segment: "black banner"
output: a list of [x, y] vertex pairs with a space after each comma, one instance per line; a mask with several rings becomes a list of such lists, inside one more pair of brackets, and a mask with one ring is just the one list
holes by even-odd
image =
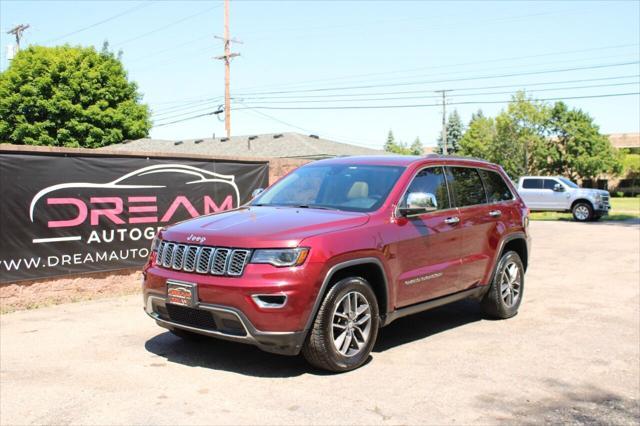
[[113, 270], [142, 265], [148, 256], [150, 243], [158, 228], [196, 216], [235, 208], [248, 201], [253, 190], [268, 185], [268, 162], [237, 162], [217, 160], [172, 159], [125, 156], [104, 156], [65, 154], [18, 153], [2, 151], [0, 155], [0, 180], [2, 200], [0, 204], [0, 282], [6, 282], [84, 272]]

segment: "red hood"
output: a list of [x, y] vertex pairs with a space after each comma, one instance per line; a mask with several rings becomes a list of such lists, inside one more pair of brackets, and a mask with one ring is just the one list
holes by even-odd
[[286, 207], [249, 207], [201, 217], [179, 223], [168, 228], [163, 233], [162, 238], [171, 241], [187, 243], [189, 237], [206, 237], [202, 245], [251, 248], [286, 247], [295, 247], [305, 238], [323, 233], [327, 233], [363, 225], [368, 222], [369, 216], [365, 213]]

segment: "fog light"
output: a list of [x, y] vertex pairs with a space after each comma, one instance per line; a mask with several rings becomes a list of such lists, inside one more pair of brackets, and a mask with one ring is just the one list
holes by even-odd
[[269, 309], [274, 309], [284, 307], [287, 301], [287, 296], [284, 294], [257, 294], [252, 296], [252, 298], [257, 305], [262, 308]]

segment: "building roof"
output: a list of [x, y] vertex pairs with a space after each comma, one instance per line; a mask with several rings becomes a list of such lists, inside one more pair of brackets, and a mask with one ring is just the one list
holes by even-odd
[[609, 134], [608, 137], [611, 143], [614, 147], [618, 149], [625, 148], [640, 148], [640, 133], [617, 133], [615, 134]]
[[251, 157], [318, 159], [340, 156], [363, 155], [386, 155], [384, 151], [337, 142], [311, 135], [307, 136], [297, 133], [281, 133], [279, 134], [270, 134], [239, 136], [232, 137], [228, 140], [223, 138], [184, 139], [180, 141], [147, 139], [141, 139], [105, 147], [105, 149], [127, 152], [154, 152], [184, 154], [195, 154], [216, 156]]

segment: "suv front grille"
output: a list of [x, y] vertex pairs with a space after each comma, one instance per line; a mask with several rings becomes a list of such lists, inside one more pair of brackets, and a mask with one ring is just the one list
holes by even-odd
[[202, 246], [198, 246], [174, 243], [166, 241], [162, 241], [158, 248], [156, 264], [165, 268], [190, 272], [195, 272], [203, 274], [224, 275], [238, 277], [242, 275], [245, 267], [249, 261], [251, 256], [251, 250]]

